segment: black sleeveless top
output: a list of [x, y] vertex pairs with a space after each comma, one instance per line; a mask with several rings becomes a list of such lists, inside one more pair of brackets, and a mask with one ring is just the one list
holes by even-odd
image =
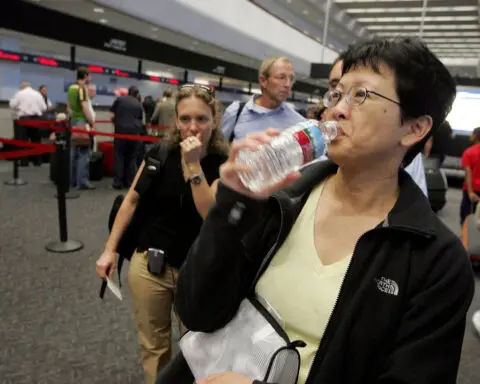
[[[188, 251], [198, 234], [203, 221], [194, 204], [190, 183], [184, 180], [181, 164], [181, 155], [180, 148], [171, 149], [161, 172], [151, 184], [141, 199], [142, 212], [140, 217], [143, 224], [139, 238], [138, 251], [145, 251], [149, 248], [155, 248], [163, 250], [167, 256], [168, 264], [176, 268], [180, 268], [184, 261]], [[227, 155], [209, 154], [200, 161], [202, 169], [209, 186], [215, 180], [219, 178], [219, 167], [227, 159]], [[146, 158], [151, 154], [147, 153]]]

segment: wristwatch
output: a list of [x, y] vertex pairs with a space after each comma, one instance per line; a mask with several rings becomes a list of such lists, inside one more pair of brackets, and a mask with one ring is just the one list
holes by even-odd
[[202, 181], [204, 177], [204, 175], [202, 174], [195, 174], [191, 176], [190, 175], [189, 182], [194, 185], [199, 185]]

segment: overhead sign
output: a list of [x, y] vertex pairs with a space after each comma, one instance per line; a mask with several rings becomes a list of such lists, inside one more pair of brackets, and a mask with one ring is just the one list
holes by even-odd
[[[122, 54], [139, 59], [143, 59], [174, 66], [217, 75], [254, 83], [258, 81], [258, 70], [183, 49], [93, 22], [66, 14], [25, 1], [13, 1], [10, 5], [9, 17], [4, 20], [1, 27], [73, 44]], [[309, 94], [318, 93], [320, 87], [298, 81], [293, 86], [293, 90]], [[81, 33], [77, 31], [88, 31], [88, 33]], [[52, 24], [56, 28], [51, 28]], [[324, 92], [323, 88], [320, 93]]]
[[[86, 63], [76, 63], [76, 68], [85, 67], [93, 74], [105, 75], [114, 77], [125, 78], [133, 78], [151, 81], [173, 85], [180, 85], [180, 80], [173, 78], [149, 76], [143, 73], [139, 74], [134, 71]], [[71, 65], [70, 61], [56, 59], [50, 57], [40, 56], [17, 52], [0, 50], [0, 60], [22, 63], [27, 63], [44, 66], [58, 68], [70, 69]]]
[[126, 53], [127, 51], [127, 42], [124, 40], [113, 38], [112, 37], [109, 41], [104, 43], [104, 47], [110, 50], [113, 50], [119, 52]]
[[24, 53], [13, 52], [13, 51], [0, 50], [0, 60], [17, 62], [21, 62], [39, 65], [48, 67], [59, 68], [70, 68], [70, 63], [69, 61], [52, 58]]
[[91, 73], [102, 74], [112, 76], [130, 78], [137, 78], [138, 76], [137, 72], [132, 71], [109, 67], [97, 65], [82, 63], [77, 63], [76, 66], [79, 67], [84, 67], [88, 68]]

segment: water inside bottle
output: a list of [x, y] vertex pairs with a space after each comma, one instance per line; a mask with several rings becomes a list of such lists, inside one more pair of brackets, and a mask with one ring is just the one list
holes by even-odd
[[[253, 192], [257, 192], [267, 188], [279, 182], [290, 173], [302, 169], [300, 168], [325, 153], [328, 145], [336, 137], [338, 133], [336, 121], [329, 121], [318, 125], [319, 122], [307, 121], [298, 124], [286, 130], [279, 136], [272, 140], [269, 144], [260, 146], [257, 151], [244, 150], [240, 151], [236, 158], [237, 163], [247, 166], [251, 170], [248, 172], [242, 172], [239, 176], [242, 182], [247, 188]], [[299, 136], [294, 133], [301, 132], [304, 138], [308, 136], [309, 139], [305, 142], [299, 142]]]

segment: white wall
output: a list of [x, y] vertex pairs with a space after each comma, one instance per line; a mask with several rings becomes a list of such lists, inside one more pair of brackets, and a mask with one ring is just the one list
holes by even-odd
[[[128, 0], [93, 0], [96, 2], [137, 18], [144, 20], [216, 45], [230, 51], [260, 60], [264, 60], [266, 56], [277, 55], [288, 56], [294, 64], [297, 73], [308, 76], [310, 72], [310, 66], [312, 62], [320, 62], [323, 45], [319, 42], [308, 37], [279, 20], [248, 1], [244, 0], [168, 0], [139, 0], [135, 2]], [[325, 62], [333, 62], [338, 54], [329, 48], [325, 48]]]

